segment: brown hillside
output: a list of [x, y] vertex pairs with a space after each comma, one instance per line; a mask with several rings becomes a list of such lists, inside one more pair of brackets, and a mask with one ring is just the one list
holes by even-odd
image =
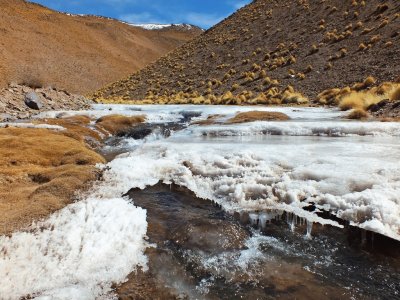
[[11, 82], [30, 85], [50, 85], [76, 93], [85, 93], [92, 92], [105, 84], [116, 80], [142, 68], [202, 32], [199, 28], [194, 27], [190, 30], [173, 27], [161, 30], [146, 30], [128, 25], [118, 21], [94, 16], [71, 16], [54, 11], [39, 5], [19, 0], [0, 0], [0, 87], [6, 85]]
[[147, 99], [167, 103], [185, 102], [188, 97], [195, 103], [264, 103], [305, 103], [299, 92], [313, 100], [321, 91], [335, 87], [342, 87], [363, 81], [368, 76], [373, 76], [379, 81], [394, 81], [400, 74], [400, 0], [286, 0], [256, 0], [211, 29], [204, 34], [163, 57], [153, 64], [126, 79], [108, 86], [93, 96], [99, 100], [134, 100]]

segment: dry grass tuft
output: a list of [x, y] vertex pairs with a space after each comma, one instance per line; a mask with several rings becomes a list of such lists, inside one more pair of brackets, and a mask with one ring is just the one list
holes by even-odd
[[366, 119], [370, 116], [369, 115], [365, 110], [361, 109], [355, 109], [350, 112], [350, 114], [346, 117], [349, 119]]
[[309, 103], [309, 102], [308, 98], [297, 92], [294, 92], [294, 90], [286, 90], [282, 95], [282, 103], [285, 104], [297, 104], [302, 105], [300, 104], [305, 104]]
[[91, 121], [88, 116], [74, 116], [72, 117], [56, 119], [40, 119], [33, 122], [39, 124], [43, 124], [43, 123], [51, 125], [57, 125], [63, 127], [68, 130], [61, 132], [65, 135], [79, 141], [83, 142], [89, 137], [97, 141], [101, 141], [101, 137], [100, 137], [99, 133], [87, 127]]
[[254, 111], [249, 111], [251, 112], [245, 112], [237, 114], [236, 116], [228, 120], [227, 123], [230, 124], [244, 123], [258, 121], [285, 121], [290, 119], [286, 114], [278, 112], [255, 111]]
[[396, 101], [396, 100], [400, 99], [400, 83], [392, 82], [385, 82], [375, 87], [376, 80], [370, 76], [363, 82], [354, 84], [352, 87], [337, 88], [324, 91], [318, 95], [318, 100], [320, 104], [337, 105], [343, 110], [358, 109], [366, 110], [372, 105], [384, 100]]
[[391, 101], [400, 101], [400, 86], [398, 87], [396, 87], [398, 88], [394, 90], [391, 95], [390, 98]]
[[56, 132], [45, 129], [26, 129], [9, 127], [0, 129], [0, 177], [0, 223], [0, 234], [6, 234], [29, 225], [32, 221], [42, 218], [72, 202], [75, 192], [83, 188], [98, 177], [99, 171], [94, 165], [105, 161], [101, 156], [86, 147], [84, 143], [67, 136], [62, 132]]
[[140, 123], [141, 123], [145, 122], [146, 118], [144, 115], [134, 116], [131, 117], [119, 115], [110, 115], [99, 118], [96, 122], [96, 126], [101, 129], [105, 130], [110, 133], [114, 135], [116, 135]]
[[225, 115], [217, 114], [212, 115], [208, 116], [206, 120], [202, 120], [194, 122], [192, 124], [205, 126], [206, 125], [211, 125], [219, 123], [218, 120], [219, 119], [225, 117]]

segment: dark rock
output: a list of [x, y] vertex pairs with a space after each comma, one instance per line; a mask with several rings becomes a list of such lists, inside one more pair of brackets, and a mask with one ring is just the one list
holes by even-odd
[[39, 97], [35, 92], [30, 92], [25, 95], [25, 104], [30, 108], [36, 110], [40, 110], [43, 106], [42, 102]]
[[376, 112], [378, 111], [382, 108], [388, 104], [389, 100], [383, 100], [378, 103], [374, 104], [373, 104], [368, 107], [368, 110], [372, 112]]
[[199, 117], [202, 115], [200, 112], [192, 111], [183, 111], [179, 113], [184, 117], [180, 120], [180, 122], [185, 123], [190, 122], [192, 118]]
[[184, 126], [182, 124], [170, 123], [158, 124], [154, 124], [142, 123], [144, 124], [139, 124], [133, 127], [123, 131], [117, 134], [118, 137], [128, 137], [137, 140], [143, 139], [153, 133], [157, 133], [165, 137], [169, 137], [173, 131], [181, 130]]

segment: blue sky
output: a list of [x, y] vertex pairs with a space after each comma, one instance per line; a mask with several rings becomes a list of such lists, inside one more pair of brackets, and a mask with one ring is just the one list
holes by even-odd
[[91, 14], [105, 16], [115, 18], [132, 23], [188, 23], [196, 25], [206, 29], [212, 26], [231, 14], [239, 8], [251, 2], [251, 0], [35, 0], [31, 2], [36, 2], [59, 11], [76, 14]]

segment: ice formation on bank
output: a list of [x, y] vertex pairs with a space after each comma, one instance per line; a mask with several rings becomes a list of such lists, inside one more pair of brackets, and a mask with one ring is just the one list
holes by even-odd
[[[95, 186], [90, 196], [82, 201], [70, 205], [53, 215], [47, 220], [32, 226], [32, 230], [15, 233], [10, 237], [0, 236], [0, 299], [19, 299], [28, 295], [37, 299], [95, 299], [110, 296], [111, 287], [112, 283], [122, 283], [128, 275], [139, 267], [146, 268], [147, 260], [143, 250], [148, 246], [144, 239], [147, 231], [146, 211], [133, 205], [130, 201], [121, 196], [130, 185], [125, 181], [119, 182], [105, 180]], [[105, 170], [105, 176], [113, 179], [113, 169]]]
[[13, 123], [7, 122], [5, 123], [0, 123], [0, 128], [5, 128], [10, 127], [19, 128], [38, 129], [47, 129], [60, 131], [61, 130], [65, 130], [65, 128], [61, 126], [55, 125], [43, 124], [23, 123]]
[[398, 123], [366, 122], [332, 122], [334, 121], [320, 122], [313, 121], [305, 122], [293, 121], [291, 122], [254, 122], [250, 124], [243, 124], [234, 126], [230, 125], [201, 126], [196, 128], [191, 128], [192, 134], [199, 136], [209, 136], [213, 137], [224, 136], [240, 136], [263, 135], [294, 136], [328, 136], [332, 137], [355, 136], [400, 136], [400, 126]]
[[[213, 200], [221, 204], [227, 211], [261, 211], [271, 209], [278, 209], [294, 214], [311, 222], [340, 226], [337, 222], [319, 216], [305, 208], [313, 205], [317, 211], [327, 211], [360, 227], [400, 240], [400, 198], [400, 167], [398, 163], [400, 156], [400, 143], [392, 135], [398, 130], [399, 125], [388, 125], [380, 123], [370, 123], [346, 122], [338, 120], [334, 126], [344, 131], [349, 128], [352, 133], [357, 132], [360, 126], [364, 128], [362, 136], [350, 134], [335, 139], [329, 136], [318, 137], [281, 136], [243, 139], [236, 136], [220, 138], [197, 135], [196, 131], [209, 130], [205, 127], [190, 127], [186, 130], [175, 134], [171, 138], [146, 144], [133, 152], [119, 157], [110, 164], [118, 173], [128, 177], [133, 186], [143, 188], [161, 181], [170, 182], [187, 187], [200, 197]], [[250, 130], [255, 123], [245, 126], [229, 126], [233, 131]], [[364, 136], [369, 130], [382, 133], [382, 135]], [[304, 127], [316, 125], [311, 122], [304, 122]], [[322, 124], [318, 127], [330, 126]]]

